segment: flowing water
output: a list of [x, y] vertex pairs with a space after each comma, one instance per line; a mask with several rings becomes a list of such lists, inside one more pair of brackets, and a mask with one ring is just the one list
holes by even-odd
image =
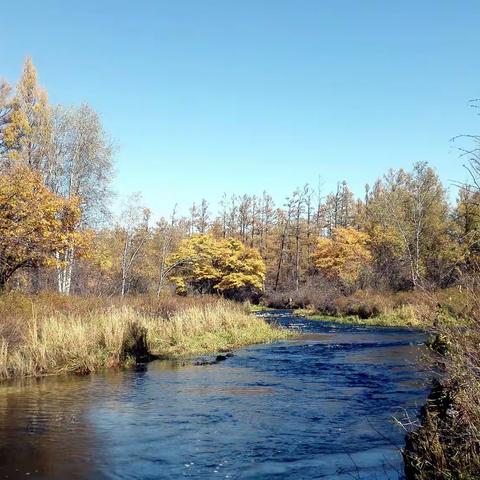
[[0, 388], [0, 478], [77, 479], [222, 479], [402, 479], [402, 463], [399, 449], [403, 444], [404, 433], [392, 420], [392, 416], [402, 416], [405, 408], [413, 416], [427, 396], [417, 361], [425, 335], [418, 332], [400, 329], [349, 327], [294, 317], [288, 312], [276, 313], [269, 317], [288, 327], [300, 329], [304, 334], [300, 339], [242, 349], [222, 363], [203, 365], [156, 361], [137, 369], [97, 374], [84, 377], [49, 378], [7, 384]]

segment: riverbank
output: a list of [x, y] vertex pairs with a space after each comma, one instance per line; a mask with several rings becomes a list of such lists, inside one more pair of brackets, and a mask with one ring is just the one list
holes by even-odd
[[362, 318], [357, 315], [334, 316], [318, 313], [314, 311], [306, 309], [295, 309], [295, 315], [304, 317], [311, 320], [330, 321], [339, 324], [366, 326], [376, 327], [374, 326], [393, 327], [406, 327], [424, 329], [431, 327], [432, 323], [423, 321], [409, 312], [398, 312], [390, 314], [385, 314], [369, 318]]
[[[480, 355], [478, 348], [480, 344], [480, 303], [478, 291], [470, 289], [453, 288], [431, 292], [417, 292], [409, 294], [366, 297], [362, 292], [334, 301], [336, 315], [328, 315], [314, 308], [296, 309], [295, 314], [311, 319], [352, 325], [395, 327], [409, 327], [430, 331], [434, 340], [429, 343], [430, 354], [423, 358], [424, 368], [432, 372], [433, 382], [430, 394], [418, 418], [407, 418], [405, 424], [407, 434], [403, 452], [406, 480], [432, 480], [475, 479], [480, 478]], [[345, 315], [346, 312], [355, 312], [355, 315]]]
[[472, 303], [466, 290], [459, 287], [429, 291], [382, 292], [367, 290], [359, 290], [346, 296], [337, 291], [317, 291], [313, 290], [283, 293], [267, 296], [264, 300], [265, 305], [272, 308], [292, 309], [299, 315], [314, 320], [332, 321], [338, 323], [368, 326], [381, 326], [418, 328], [427, 330], [439, 323], [450, 325], [457, 325], [469, 319], [472, 314]]
[[430, 366], [435, 373], [436, 378], [428, 399], [422, 410], [415, 429], [408, 433], [404, 450], [405, 472], [407, 480], [427, 480], [476, 479], [480, 478], [480, 355], [478, 347], [480, 343], [480, 301], [477, 292], [471, 292], [470, 303], [472, 307], [471, 318], [460, 327], [441, 325], [436, 326], [437, 341], [432, 344], [432, 353]]
[[[443, 480], [460, 479], [471, 480], [480, 478], [480, 355], [478, 347], [480, 343], [480, 297], [475, 290], [450, 289], [416, 296], [417, 301], [392, 307], [391, 302], [380, 302], [363, 298], [361, 302], [343, 301], [350, 311], [357, 311], [368, 318], [363, 318], [358, 315], [327, 315], [314, 309], [296, 309], [294, 314], [314, 320], [330, 321], [341, 324], [390, 327], [409, 327], [430, 331], [433, 340], [428, 345], [430, 354], [423, 357], [424, 368], [432, 371], [433, 381], [431, 390], [418, 418], [406, 418], [404, 427], [407, 432], [403, 454], [406, 480]], [[375, 305], [387, 305], [386, 308], [371, 308]]]
[[64, 297], [53, 295], [28, 296], [20, 295], [5, 295], [0, 298], [0, 314], [4, 320], [0, 329], [0, 379], [19, 377], [69, 373], [86, 374], [103, 368], [127, 366], [153, 358], [170, 358], [205, 354], [225, 351], [256, 343], [265, 343], [288, 338], [291, 333], [250, 314], [244, 306], [220, 299], [209, 298], [189, 299], [170, 298], [158, 299], [149, 297], [128, 299], [111, 299], [107, 301], [94, 298]]
[[[424, 401], [426, 396], [415, 358], [423, 333], [407, 330], [369, 329], [356, 335], [347, 329], [330, 334], [331, 328], [319, 322], [304, 321], [303, 334], [294, 341], [255, 346], [239, 350], [224, 363], [198, 367], [194, 362], [153, 362], [146, 368], [124, 369], [111, 375], [108, 370], [89, 376], [57, 376], [29, 382], [6, 382], [0, 389], [0, 438], [5, 438], [0, 465], [0, 478], [38, 477], [52, 480], [70, 478], [73, 470], [80, 479], [105, 478], [236, 478], [240, 471], [245, 477], [262, 479], [271, 475], [287, 479], [326, 477], [330, 479], [347, 480], [354, 478], [397, 478], [402, 466], [401, 455], [394, 446], [403, 443], [403, 433], [390, 420], [400, 410]], [[297, 329], [299, 320], [285, 312], [271, 312], [268, 317], [289, 331]], [[393, 343], [396, 354], [389, 354]]]

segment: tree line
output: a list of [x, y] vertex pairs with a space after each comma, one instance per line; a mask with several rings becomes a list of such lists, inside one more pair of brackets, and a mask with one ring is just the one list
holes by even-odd
[[117, 219], [109, 212], [114, 145], [104, 129], [97, 113], [89, 105], [69, 106], [50, 105], [46, 91], [38, 84], [36, 70], [28, 58], [15, 90], [0, 82], [0, 286], [34, 291], [55, 289], [64, 294], [126, 295], [140, 293], [160, 294], [173, 290], [185, 295], [190, 292], [217, 293], [237, 297], [258, 297], [264, 292], [294, 292], [306, 287], [321, 289], [330, 284], [346, 293], [359, 289], [400, 290], [449, 286], [477, 276], [480, 256], [480, 195], [478, 185], [478, 137], [469, 137], [472, 148], [463, 150], [472, 181], [467, 185], [459, 185], [456, 201], [452, 204], [436, 172], [427, 163], [417, 163], [409, 170], [391, 170], [366, 187], [361, 199], [355, 196], [345, 181], [339, 182], [334, 192], [325, 194], [318, 188], [307, 184], [296, 189], [278, 205], [266, 191], [259, 195], [224, 195], [218, 206], [211, 206], [205, 198], [192, 205], [187, 215], [178, 215], [174, 207], [170, 216], [155, 222], [138, 194], [129, 198]]

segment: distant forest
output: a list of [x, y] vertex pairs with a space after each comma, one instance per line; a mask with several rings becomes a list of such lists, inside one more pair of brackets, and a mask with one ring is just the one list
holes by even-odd
[[39, 86], [35, 69], [28, 59], [15, 90], [5, 83], [0, 85], [0, 286], [28, 291], [55, 290], [65, 294], [95, 295], [160, 294], [175, 290], [179, 293], [216, 293], [235, 298], [257, 300], [262, 295], [298, 295], [302, 292], [334, 288], [346, 294], [362, 289], [397, 291], [435, 287], [448, 287], [472, 278], [479, 268], [480, 252], [480, 199], [475, 137], [464, 140], [473, 143], [473, 148], [464, 152], [472, 180], [471, 185], [459, 185], [456, 203], [450, 204], [444, 186], [435, 171], [425, 163], [418, 163], [407, 169], [391, 170], [365, 187], [363, 198], [356, 198], [345, 181], [339, 182], [334, 192], [326, 193], [309, 184], [296, 189], [278, 206], [266, 191], [261, 195], [225, 195], [217, 208], [204, 199], [192, 205], [187, 216], [178, 216], [174, 208], [170, 216], [153, 224], [149, 210], [139, 197], [131, 197], [117, 220], [110, 213], [113, 146], [96, 112], [88, 105], [67, 107], [49, 104], [47, 91]]

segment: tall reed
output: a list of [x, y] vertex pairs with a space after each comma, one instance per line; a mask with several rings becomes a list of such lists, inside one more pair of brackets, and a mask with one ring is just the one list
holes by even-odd
[[182, 308], [167, 308], [160, 315], [152, 309], [138, 308], [138, 303], [134, 306], [118, 305], [89, 312], [59, 312], [40, 317], [36, 312], [20, 326], [11, 321], [9, 327], [0, 332], [0, 379], [22, 376], [39, 376], [49, 374], [74, 373], [87, 373], [106, 367], [120, 366], [147, 358], [152, 355], [165, 356], [193, 355], [226, 350], [254, 343], [273, 341], [288, 337], [286, 331], [266, 323], [263, 319], [249, 315], [242, 306], [221, 300], [206, 302], [202, 301], [197, 305], [190, 303]]

